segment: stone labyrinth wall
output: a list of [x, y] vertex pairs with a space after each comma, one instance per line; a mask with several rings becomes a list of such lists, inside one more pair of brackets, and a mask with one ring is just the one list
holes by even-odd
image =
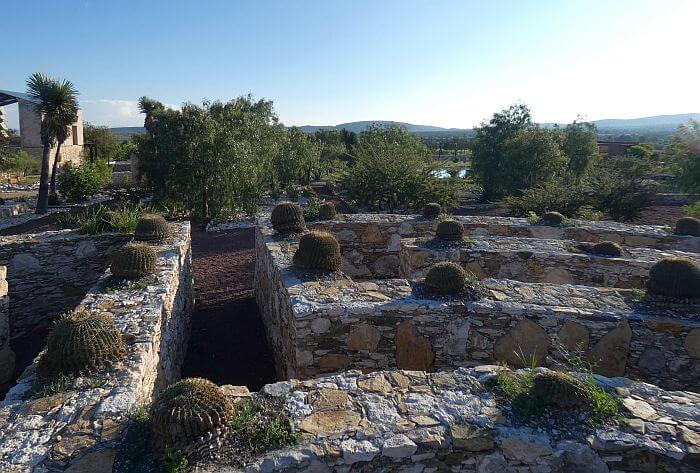
[[[343, 276], [312, 278], [290, 265], [298, 241], [274, 237], [266, 219], [261, 219], [256, 238], [256, 292], [280, 379], [307, 378], [348, 369], [374, 370], [399, 369], [436, 371], [500, 362], [522, 367], [523, 356], [545, 366], [558, 367], [568, 355], [578, 352], [599, 374], [644, 380], [669, 389], [700, 390], [700, 306], [691, 303], [660, 307], [641, 302], [633, 288], [643, 287], [650, 264], [667, 255], [679, 255], [699, 259], [700, 238], [673, 235], [664, 227], [636, 226], [607, 222], [574, 222], [578, 226], [557, 228], [528, 225], [524, 220], [487, 217], [460, 218], [472, 240], [465, 247], [447, 251], [427, 249], [420, 239], [428, 241], [437, 222], [409, 216], [355, 215], [343, 220], [310, 225], [333, 232], [340, 242], [343, 255]], [[451, 258], [481, 276], [489, 296], [473, 302], [427, 298], [413, 293], [411, 280], [422, 278], [429, 263]], [[570, 250], [578, 241], [616, 240], [627, 246], [623, 258], [601, 258]]]

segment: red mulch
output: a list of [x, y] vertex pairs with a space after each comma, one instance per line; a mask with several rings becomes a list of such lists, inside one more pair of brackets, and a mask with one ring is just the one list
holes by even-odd
[[276, 381], [272, 354], [268, 346], [264, 328], [253, 293], [253, 277], [255, 258], [253, 229], [232, 230], [223, 232], [207, 233], [193, 226], [192, 233], [193, 267], [195, 294], [195, 311], [193, 315], [189, 346], [182, 368], [182, 377], [205, 377], [219, 384], [246, 385], [249, 389], [257, 391], [265, 384]]

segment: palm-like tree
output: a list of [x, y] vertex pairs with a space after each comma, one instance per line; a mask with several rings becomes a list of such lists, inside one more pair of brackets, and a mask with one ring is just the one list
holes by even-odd
[[71, 82], [66, 80], [58, 81], [43, 73], [34, 73], [27, 81], [28, 95], [37, 100], [36, 109], [41, 118], [41, 140], [43, 146], [39, 193], [37, 202], [36, 213], [41, 214], [46, 213], [48, 205], [49, 183], [50, 150], [58, 140], [57, 161], [61, 142], [66, 139], [69, 133], [68, 128], [77, 118], [78, 111], [77, 96], [77, 91]]
[[146, 96], [141, 96], [138, 102], [138, 108], [140, 112], [146, 115], [144, 122], [144, 126], [148, 131], [155, 120], [155, 114], [160, 111], [164, 110], [164, 105], [159, 101]]

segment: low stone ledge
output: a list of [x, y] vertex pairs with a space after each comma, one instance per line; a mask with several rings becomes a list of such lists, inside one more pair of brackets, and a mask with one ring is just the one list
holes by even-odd
[[189, 332], [189, 322], [193, 301], [191, 268], [190, 225], [186, 222], [173, 225], [173, 235], [155, 248], [158, 255], [156, 274], [146, 280], [125, 286], [113, 286], [109, 270], [79, 304], [90, 311], [112, 314], [127, 344], [126, 360], [103, 373], [76, 380], [67, 390], [45, 397], [31, 397], [31, 389], [35, 382], [34, 365], [30, 366], [0, 406], [0, 471], [60, 471], [73, 467], [78, 471], [110, 471], [115, 452], [114, 446], [121, 433], [124, 421], [131, 410], [142, 404], [150, 402], [157, 391], [179, 378], [179, 369], [186, 350]]
[[452, 372], [430, 373], [415, 371], [385, 371], [368, 374], [352, 371], [308, 381], [292, 380], [265, 386], [261, 393], [281, 399], [300, 433], [300, 441], [293, 447], [270, 452], [239, 468], [205, 465], [201, 470], [211, 472], [310, 472], [353, 471], [420, 472], [448, 471], [490, 473], [508, 473], [536, 471], [605, 473], [609, 471], [690, 472], [700, 469], [700, 395], [684, 392], [668, 392], [651, 385], [633, 382], [624, 378], [597, 377], [597, 383], [616, 392], [625, 408], [623, 414], [628, 420], [616, 426], [577, 428], [573, 434], [559, 429], [557, 425], [535, 428], [517, 424], [506, 415], [491, 393], [484, 389], [483, 382], [500, 369], [494, 366], [481, 366]]

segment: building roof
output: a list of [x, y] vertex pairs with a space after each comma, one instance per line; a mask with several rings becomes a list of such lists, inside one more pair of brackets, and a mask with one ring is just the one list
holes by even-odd
[[36, 103], [39, 101], [25, 93], [8, 91], [4, 90], [0, 90], [0, 107], [8, 105], [15, 103], [19, 100], [26, 101]]

